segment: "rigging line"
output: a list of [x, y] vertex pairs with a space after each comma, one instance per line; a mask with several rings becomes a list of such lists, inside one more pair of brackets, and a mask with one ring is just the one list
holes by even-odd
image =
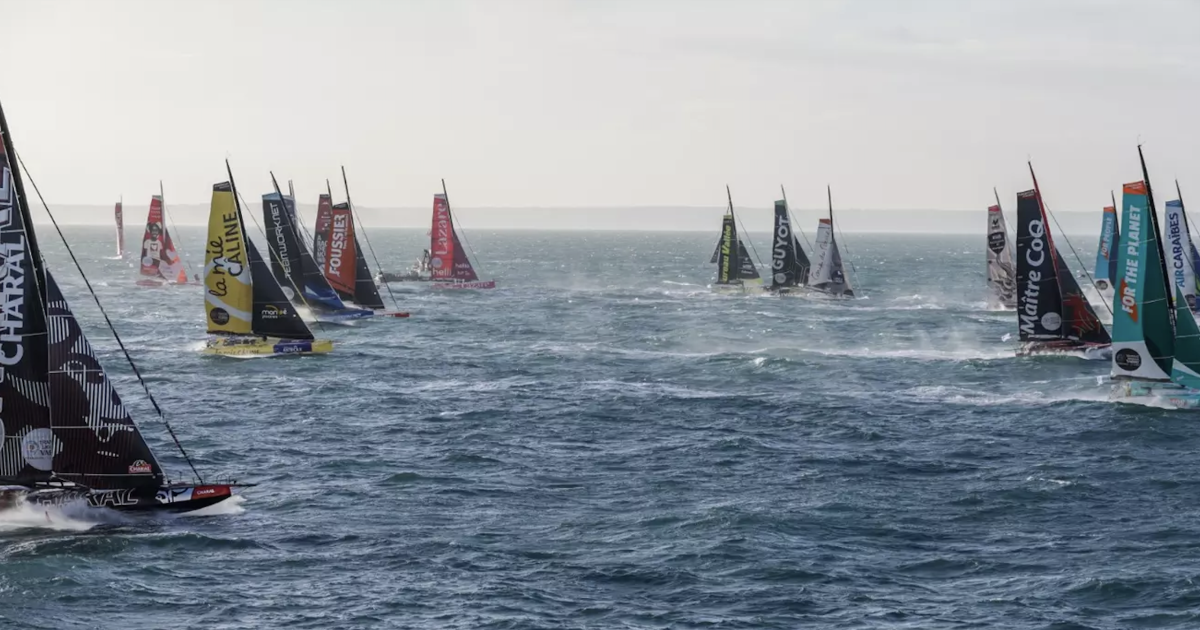
[[[734, 213], [731, 195], [727, 184], [727, 196], [729, 200], [729, 205], [730, 213], [734, 218], [741, 230], [746, 236], [746, 243], [748, 243], [753, 253], [759, 267], [765, 268], [752, 242], [749, 238], [749, 233], [742, 224], [739, 217]], [[739, 235], [739, 242], [741, 239]]]
[[842, 242], [845, 247], [846, 258], [845, 262], [848, 262], [851, 270], [852, 278], [855, 286], [861, 287], [857, 277], [857, 271], [853, 261], [853, 257], [848, 248], [848, 244], [845, 239], [839, 225], [833, 221], [833, 214], [831, 198], [831, 189], [827, 184], [827, 195], [829, 203], [831, 230], [831, 237], [833, 236], [832, 232], [836, 230], [838, 237], [842, 239]]
[[142, 387], [157, 414], [183, 457], [197, 479], [203, 485], [203, 479], [191, 458], [181, 443], [150, 390], [148, 385], [126, 347], [98, 297], [55, 218], [44, 199], [29, 170], [18, 153], [17, 158], [30, 183], [50, 218], [54, 227], [72, 260], [84, 281], [87, 288], [103, 317], [122, 353]]
[[[376, 265], [377, 271], [382, 274], [383, 270], [370, 242], [365, 226], [361, 221], [354, 205], [351, 199], [348, 187], [348, 182], [344, 166], [342, 165], [341, 170], [348, 204], [350, 208], [355, 223], [360, 227], [369, 251]], [[392, 290], [389, 283], [383, 282], [393, 302], [394, 308], [399, 309], [398, 303]], [[327, 179], [327, 191], [330, 186]], [[447, 206], [449, 210], [449, 203], [447, 199]], [[331, 190], [329, 191], [331, 199], [332, 204]]]
[[[1088, 269], [1073, 246], [1054, 214], [1043, 201], [1038, 192], [1038, 198], [1046, 212], [1050, 216], [1054, 222], [1059, 234], [1068, 245], [1069, 248], [1076, 259], [1085, 277], [1088, 279], [1089, 283], [1100, 297], [1104, 295], [1096, 285], [1092, 276]], [[1108, 300], [1101, 299], [1108, 313], [1112, 316], [1113, 312]]]
[[[443, 188], [443, 194], [446, 199], [447, 209], [447, 213], [451, 220], [451, 224], [454, 225], [454, 221], [451, 210], [451, 205], [449, 201], [448, 192], [443, 177], [441, 181]], [[465, 226], [463, 226], [463, 232], [460, 236], [463, 241], [467, 246], [476, 262], [478, 262], [479, 258], [470, 243], [466, 236], [465, 230]], [[463, 224], [459, 223], [460, 227]]]
[[[318, 327], [323, 333], [328, 332], [314, 311], [308, 303], [303, 293], [296, 284], [295, 278], [289, 275], [289, 280], [294, 290], [309, 311]], [[283, 265], [282, 260], [277, 252], [271, 247], [269, 239], [264, 229], [258, 223], [252, 211], [250, 213], [252, 221], [263, 237], [268, 251], [270, 255], [274, 256], [274, 260], [282, 267]], [[250, 207], [239, 191], [236, 196], [240, 198], [242, 206], [248, 208]], [[248, 241], [250, 236], [245, 234]]]
[[[299, 216], [299, 205], [295, 195], [291, 180], [289, 180], [289, 196], [292, 198], [295, 211], [295, 222], [299, 227], [299, 231], [301, 238], [300, 246], [307, 249], [307, 243], [315, 240], [312, 235], [308, 231], [305, 225]], [[332, 206], [332, 198], [331, 203]]]
[[188, 275], [188, 280], [192, 281], [194, 278], [192, 269], [186, 255], [179, 253], [183, 249], [179, 240], [179, 232], [173, 221], [173, 216], [168, 210], [165, 201], [165, 195], [163, 191], [163, 185], [160, 179], [160, 197], [164, 214], [170, 223], [170, 229], [175, 232], [175, 237], [172, 242], [176, 245], [176, 253], [180, 255]]
[[787, 201], [786, 192], [782, 184], [781, 185], [781, 191], [791, 222], [800, 232], [805, 241], [805, 245], [808, 246], [810, 252], [815, 251], [807, 238], [807, 236], [800, 223], [795, 220], [795, 216], [791, 213], [790, 206]]

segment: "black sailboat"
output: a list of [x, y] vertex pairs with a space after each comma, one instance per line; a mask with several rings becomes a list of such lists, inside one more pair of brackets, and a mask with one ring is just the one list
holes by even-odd
[[308, 307], [319, 321], [339, 323], [373, 316], [373, 312], [367, 309], [351, 308], [346, 305], [331, 286], [306, 246], [295, 213], [294, 199], [283, 196], [275, 184], [275, 192], [262, 195], [262, 207], [268, 244], [271, 250], [271, 268], [277, 281], [294, 305]]
[[772, 282], [769, 290], [776, 294], [785, 295], [797, 288], [807, 284], [811, 265], [793, 230], [786, 198], [775, 202], [775, 216], [772, 257]]
[[[0, 379], [0, 505], [11, 507], [20, 502], [45, 505], [84, 502], [89, 506], [134, 510], [194, 511], [230, 498], [236, 483], [206, 484], [176, 438], [175, 443], [197, 480], [180, 484], [169, 480], [100, 364], [40, 252], [8, 124], [0, 106], [0, 258], [7, 277], [0, 298], [5, 316], [0, 323], [0, 349], [7, 358]], [[140, 372], [125, 353], [140, 381]], [[123, 352], [125, 347], [112, 329]]]
[[1017, 194], [1017, 310], [1020, 344], [1017, 355], [1057, 353], [1083, 351], [1086, 357], [1107, 359], [1111, 351], [1111, 337], [1095, 313], [1054, 242], [1036, 178], [1030, 165], [1034, 188]]
[[723, 216], [722, 231], [716, 250], [710, 263], [717, 263], [717, 279], [712, 286], [713, 290], [719, 292], [748, 292], [751, 285], [761, 284], [761, 277], [754, 262], [738, 234], [731, 194], [727, 185], [728, 212]]

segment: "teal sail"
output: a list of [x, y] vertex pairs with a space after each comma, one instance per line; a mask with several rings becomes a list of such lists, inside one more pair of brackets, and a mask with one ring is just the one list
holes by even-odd
[[1191, 389], [1200, 390], [1200, 329], [1192, 315], [1181, 291], [1177, 287], [1176, 292], [1176, 312], [1177, 332], [1175, 340], [1175, 356], [1172, 368], [1171, 379], [1178, 384]]
[[1103, 209], [1102, 224], [1094, 274], [1098, 289], [1105, 290], [1115, 285], [1118, 266], [1116, 245], [1120, 238], [1120, 234], [1115, 207], [1110, 206]]
[[1174, 353], [1175, 332], [1173, 328], [1171, 305], [1168, 297], [1164, 263], [1148, 188], [1144, 180], [1123, 185], [1121, 224], [1123, 228], [1118, 245], [1118, 272], [1114, 297], [1112, 378], [1160, 381], [1169, 381]]

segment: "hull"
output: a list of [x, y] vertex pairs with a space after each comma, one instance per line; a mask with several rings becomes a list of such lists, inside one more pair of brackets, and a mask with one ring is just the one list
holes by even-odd
[[21, 498], [27, 504], [47, 507], [81, 503], [93, 508], [107, 508], [125, 512], [186, 513], [214, 506], [234, 496], [234, 485], [216, 484], [210, 485], [172, 484], [156, 488], [129, 488], [105, 490], [90, 489], [79, 486], [53, 486], [42, 488], [29, 488]]
[[494, 280], [488, 280], [484, 281], [458, 282], [435, 282], [431, 284], [431, 288], [436, 289], [491, 289], [495, 288], [496, 284]]
[[1016, 356], [1037, 356], [1041, 355], [1062, 356], [1076, 356], [1089, 360], [1110, 360], [1112, 356], [1111, 344], [1087, 344], [1063, 340], [1061, 341], [1031, 341], [1022, 343], [1017, 349]]
[[375, 317], [378, 314], [374, 311], [366, 309], [351, 309], [353, 310], [325, 312], [314, 311], [313, 315], [315, 320], [322, 323], [343, 324], [348, 324]]
[[414, 271], [402, 273], [381, 272], [375, 276], [375, 283], [382, 284], [392, 282], [430, 282], [432, 279], [428, 273], [424, 274]]
[[764, 289], [763, 284], [761, 279], [750, 279], [725, 284], [717, 283], [710, 284], [710, 290], [715, 293], [722, 294], [731, 294], [735, 295], [761, 293]]
[[411, 313], [402, 311], [378, 310], [375, 312], [375, 316], [381, 318], [409, 318]]
[[1124, 402], [1134, 404], [1166, 404], [1179, 409], [1195, 409], [1200, 408], [1200, 390], [1195, 390], [1173, 383], [1160, 382], [1128, 381], [1123, 380], [1114, 382], [1110, 395], [1110, 399], [1117, 402]]
[[332, 351], [333, 345], [330, 340], [317, 339], [313, 340], [296, 340], [267, 337], [213, 336], [208, 339], [202, 353], [211, 355], [247, 357], [279, 356], [301, 354], [324, 354]]
[[136, 281], [135, 285], [142, 287], [151, 287], [149, 288], [168, 286], [196, 286], [200, 283], [194, 282], [186, 282], [182, 283], [178, 282], [172, 282], [161, 279], [143, 278]]

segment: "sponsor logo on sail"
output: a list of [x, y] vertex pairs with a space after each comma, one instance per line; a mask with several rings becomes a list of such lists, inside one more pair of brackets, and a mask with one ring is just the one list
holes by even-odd
[[1183, 232], [1180, 219], [1180, 212], [1174, 208], [1170, 208], [1167, 213], [1168, 227], [1168, 236], [1171, 243], [1172, 263], [1175, 280], [1175, 285], [1187, 290], [1191, 289], [1185, 285], [1185, 250], [1183, 242]]
[[347, 244], [348, 222], [349, 215], [345, 214], [338, 214], [333, 216], [333, 227], [332, 236], [329, 247], [328, 268], [330, 272], [340, 276], [340, 268], [342, 264], [342, 258], [343, 252]]
[[1115, 222], [1116, 219], [1115, 210], [1111, 208], [1105, 208], [1105, 210], [1100, 247], [1100, 253], [1101, 257], [1108, 261], [1111, 257], [1111, 249], [1114, 244], [1113, 241]]
[[290, 264], [288, 245], [284, 230], [285, 229], [281, 215], [281, 203], [277, 203], [273, 201], [269, 201], [269, 205], [273, 223], [274, 223], [274, 233], [277, 247], [279, 262], [283, 270], [286, 277], [291, 278], [292, 274]]
[[[1047, 261], [1046, 250], [1045, 228], [1043, 223], [1039, 218], [1029, 221], [1028, 229], [1031, 239], [1028, 249], [1025, 253], [1025, 259], [1031, 268], [1027, 274], [1025, 291], [1020, 308], [1020, 330], [1026, 334], [1032, 335], [1037, 333], [1038, 313], [1038, 304], [1040, 293], [1040, 283], [1044, 277], [1040, 267]], [[1059, 318], [1058, 313], [1046, 313], [1041, 320], [1044, 327], [1047, 316], [1052, 314]], [[1052, 330], [1061, 325], [1061, 319], [1058, 324]]]
[[54, 448], [55, 438], [50, 428], [38, 428], [28, 432], [21, 440], [21, 450], [22, 456], [29, 465], [39, 470], [50, 471], [53, 467]]
[[272, 304], [267, 304], [259, 311], [263, 320], [274, 320], [284, 318], [286, 315], [286, 311]]
[[790, 230], [790, 220], [785, 213], [776, 215], [776, 226], [772, 260], [772, 265], [774, 272], [774, 280], [776, 284], [784, 284], [788, 282], [788, 275], [786, 268], [788, 261], [789, 248], [792, 243], [792, 234]]
[[128, 466], [128, 470], [129, 474], [148, 474], [152, 473], [152, 466], [144, 460], [139, 459]]
[[1138, 323], [1138, 313], [1137, 292], [1140, 275], [1140, 249], [1142, 214], [1143, 209], [1137, 205], [1131, 204], [1128, 207], [1128, 218], [1126, 225], [1128, 240], [1125, 269], [1119, 284], [1119, 294], [1121, 308], [1134, 323]]
[[217, 325], [226, 325], [230, 320], [230, 315], [224, 308], [217, 307], [210, 310], [209, 315], [211, 321]]
[[[26, 250], [26, 238], [23, 231], [15, 231], [3, 235], [0, 245], [0, 383], [5, 377], [5, 368], [15, 366], [22, 360], [24, 352], [23, 333], [25, 328], [23, 311]], [[17, 202], [15, 187], [10, 169], [5, 163], [0, 173], [0, 228], [9, 227], [12, 223]], [[0, 400], [0, 410], [4, 402]]]
[[1121, 369], [1132, 372], [1137, 371], [1142, 364], [1142, 359], [1140, 355], [1136, 350], [1129, 348], [1123, 348], [1115, 353], [1114, 358], [1114, 363]]

